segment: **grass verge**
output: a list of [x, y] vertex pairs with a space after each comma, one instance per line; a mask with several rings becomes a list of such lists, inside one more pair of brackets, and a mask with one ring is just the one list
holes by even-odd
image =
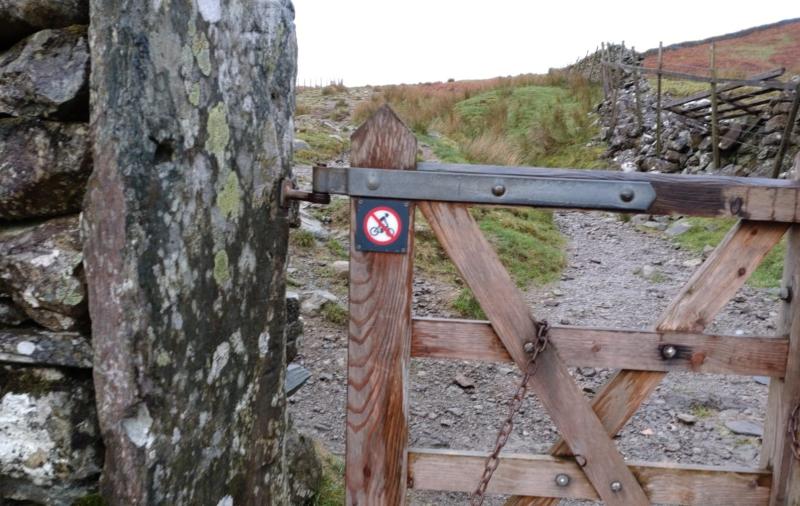
[[[735, 224], [735, 219], [692, 218], [686, 218], [693, 225], [688, 231], [674, 238], [682, 247], [694, 252], [702, 252], [706, 246], [716, 247]], [[751, 286], [762, 288], [775, 288], [780, 286], [782, 277], [783, 263], [786, 251], [786, 243], [784, 239], [770, 252], [748, 281]]]
[[343, 459], [333, 454], [320, 444], [316, 443], [316, 450], [322, 462], [322, 484], [319, 492], [314, 502], [314, 506], [340, 506], [345, 503], [345, 495], [344, 478], [345, 468]]

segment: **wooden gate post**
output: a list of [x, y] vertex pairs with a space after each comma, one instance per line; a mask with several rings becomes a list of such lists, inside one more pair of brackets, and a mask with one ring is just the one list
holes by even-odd
[[[395, 506], [405, 503], [407, 463], [407, 420], [408, 414], [407, 383], [410, 358], [413, 260], [413, 205], [410, 211], [408, 250], [406, 254], [359, 252], [355, 248], [356, 204], [355, 200], [351, 204], [350, 267], [350, 322], [349, 327], [346, 456], [346, 504], [353, 506]], [[416, 166], [417, 141], [412, 132], [402, 123], [388, 106], [384, 106], [352, 135], [351, 166], [403, 170], [413, 170]]]
[[[784, 264], [783, 287], [784, 301], [778, 326], [778, 332], [788, 334], [790, 341], [785, 377], [781, 380], [774, 378], [770, 381], [770, 389], [761, 463], [766, 467], [773, 467], [773, 479], [770, 506], [800, 504], [800, 464], [792, 452], [792, 435], [789, 421], [793, 411], [800, 402], [800, 299], [797, 294], [800, 287], [800, 226], [792, 224], [787, 235], [788, 245]], [[793, 179], [800, 179], [800, 153], [795, 160]]]

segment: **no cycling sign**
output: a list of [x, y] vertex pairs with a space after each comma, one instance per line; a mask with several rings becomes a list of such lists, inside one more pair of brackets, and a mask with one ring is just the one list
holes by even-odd
[[357, 251], [393, 253], [406, 253], [408, 248], [409, 202], [393, 200], [361, 198], [357, 200], [355, 242]]

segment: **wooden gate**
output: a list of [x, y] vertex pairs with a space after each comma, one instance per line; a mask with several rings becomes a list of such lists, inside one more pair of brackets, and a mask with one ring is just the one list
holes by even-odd
[[[554, 504], [561, 498], [599, 500], [612, 505], [672, 504], [735, 505], [800, 504], [798, 463], [793, 454], [792, 415], [800, 399], [800, 308], [791, 295], [799, 280], [800, 216], [800, 185], [795, 181], [545, 169], [417, 164], [417, 140], [388, 107], [382, 108], [352, 136], [351, 169], [317, 168], [314, 192], [350, 194], [352, 198], [346, 456], [347, 505], [403, 505], [407, 489], [472, 492], [481, 477], [487, 453], [407, 448], [409, 367], [411, 358], [457, 359], [527, 364], [524, 343], [536, 336], [538, 322], [468, 210], [468, 203], [517, 204], [530, 202], [553, 206], [630, 212], [631, 201], [645, 213], [737, 217], [741, 219], [686, 284], [651, 330], [626, 330], [552, 326], [549, 345], [538, 360], [538, 369], [529, 383], [563, 438], [542, 456], [503, 454], [488, 492], [513, 495], [509, 505]], [[750, 469], [624, 461], [612, 439], [670, 371], [765, 376], [772, 377], [760, 468]], [[413, 234], [414, 206], [419, 208], [490, 321], [415, 318], [412, 312]], [[704, 334], [704, 330], [788, 230], [788, 249], [781, 297], [784, 301], [777, 336], [741, 337]], [[377, 225], [389, 212], [366, 219], [358, 207], [362, 198], [408, 199], [408, 243], [398, 252], [366, 251], [357, 232], [368, 224], [388, 242], [403, 233], [394, 217]], [[589, 403], [569, 373], [568, 365], [621, 369]], [[544, 188], [577, 185], [569, 200], [547, 204], [548, 195], [521, 195], [515, 188]], [[602, 199], [607, 191], [616, 192], [617, 202]]]

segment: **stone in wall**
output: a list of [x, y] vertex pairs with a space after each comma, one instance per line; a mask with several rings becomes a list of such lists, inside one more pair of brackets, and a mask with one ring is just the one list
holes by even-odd
[[10, 296], [16, 306], [31, 319], [45, 328], [56, 331], [80, 329], [88, 324], [86, 293], [82, 270], [83, 258], [78, 216], [53, 219], [38, 225], [10, 226], [0, 229], [0, 293]]
[[29, 118], [0, 118], [0, 222], [54, 216], [80, 212], [87, 181], [92, 169], [88, 125], [80, 123], [62, 123]]
[[25, 37], [37, 31], [47, 28], [61, 28], [76, 24], [89, 24], [89, 0], [0, 0], [0, 25], [2, 29], [0, 33], [0, 48], [8, 47]]
[[293, 7], [289, 0], [240, 0], [189, 2], [132, 2], [128, 0], [92, 0], [92, 122], [94, 170], [90, 180], [83, 217], [84, 245], [92, 327], [98, 417], [106, 449], [101, 493], [112, 504], [289, 505], [286, 456], [285, 344], [286, 332], [285, 274], [288, 237], [287, 212], [277, 203], [281, 181], [290, 174], [296, 54]]
[[0, 115], [52, 118], [62, 120], [84, 121], [88, 119], [89, 52], [86, 26], [75, 25], [67, 28], [42, 30], [21, 41], [0, 56]]
[[95, 413], [91, 373], [87, 370], [46, 368], [0, 364], [0, 502], [17, 501], [21, 504], [46, 504], [52, 506], [71, 506], [75, 500], [94, 493], [102, 464], [102, 450]]

